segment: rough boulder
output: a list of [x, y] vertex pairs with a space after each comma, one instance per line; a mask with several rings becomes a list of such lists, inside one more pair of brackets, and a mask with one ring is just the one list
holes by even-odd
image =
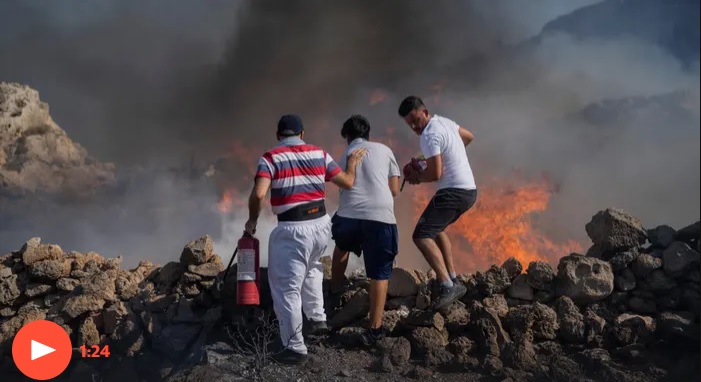
[[[76, 347], [85, 344], [110, 345], [111, 358], [70, 367], [66, 372], [66, 381], [93, 380], [95, 375], [119, 375], [120, 379], [177, 382], [211, 380], [309, 380], [334, 380], [356, 376], [360, 379], [415, 380], [577, 381], [612, 380], [619, 381], [700, 380], [699, 364], [701, 296], [697, 225], [675, 231], [674, 242], [657, 235], [638, 245], [638, 226], [625, 223], [617, 228], [603, 230], [595, 237], [599, 244], [619, 242], [608, 249], [608, 260], [574, 253], [561, 258], [555, 272], [550, 262], [532, 261], [525, 267], [515, 258], [471, 274], [461, 274], [457, 279], [469, 289], [465, 296], [439, 312], [430, 308], [438, 293], [436, 274], [394, 268], [382, 323], [389, 335], [370, 349], [364, 343], [369, 311], [369, 282], [362, 269], [350, 273], [339, 305], [325, 300], [325, 311], [333, 332], [321, 339], [306, 335], [311, 364], [299, 369], [275, 365], [270, 358], [280, 347], [265, 270], [261, 270], [261, 305], [250, 311], [236, 305], [236, 272], [233, 268], [225, 281], [223, 260], [213, 252], [209, 235], [187, 242], [181, 252], [172, 254], [174, 260], [159, 266], [143, 260], [135, 269], [120, 269], [120, 259], [107, 259], [95, 253], [65, 252], [60, 246], [31, 239], [18, 250], [0, 257], [0, 373], [10, 381], [16, 374], [10, 357], [12, 337], [24, 325], [39, 318], [54, 321], [67, 331]], [[620, 212], [614, 225], [635, 220]], [[612, 213], [603, 211], [597, 215], [606, 219]], [[328, 279], [323, 293], [328, 296]]]
[[17, 196], [40, 193], [75, 197], [91, 195], [96, 189], [115, 183], [114, 165], [106, 163], [101, 163], [91, 157], [83, 147], [69, 138], [65, 131], [60, 128], [50, 116], [48, 104], [42, 102], [37, 91], [27, 86], [15, 83], [0, 82], [0, 196]]

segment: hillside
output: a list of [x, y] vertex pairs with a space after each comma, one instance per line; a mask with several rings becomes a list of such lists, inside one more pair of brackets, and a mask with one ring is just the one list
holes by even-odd
[[579, 9], [569, 14], [559, 17], [545, 25], [541, 35], [545, 35], [555, 32], [565, 32], [580, 39], [599, 39], [606, 40], [621, 37], [632, 37], [661, 46], [687, 65], [699, 60], [700, 28], [699, 30], [701, 3], [697, 0], [606, 0], [599, 3]]
[[71, 140], [64, 130], [60, 128], [50, 116], [48, 103], [42, 102], [37, 91], [23, 84], [0, 82], [0, 197], [18, 197], [32, 195], [47, 195], [74, 198], [89, 196], [98, 189], [115, 181], [114, 165], [97, 161], [79, 144]]

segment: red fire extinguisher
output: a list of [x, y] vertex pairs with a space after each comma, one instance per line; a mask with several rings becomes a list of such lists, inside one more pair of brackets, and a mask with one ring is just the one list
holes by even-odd
[[259, 240], [245, 231], [242, 236], [238, 241], [237, 247], [227, 268], [223, 280], [225, 280], [234, 258], [238, 255], [237, 268], [237, 305], [260, 305], [260, 296], [259, 292], [260, 282], [260, 255]]
[[245, 232], [238, 242], [238, 246], [239, 258], [237, 264], [237, 305], [260, 305], [260, 300], [259, 289], [260, 271], [259, 240]]

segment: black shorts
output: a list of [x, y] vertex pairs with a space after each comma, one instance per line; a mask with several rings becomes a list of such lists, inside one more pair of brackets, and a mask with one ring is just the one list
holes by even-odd
[[475, 204], [477, 197], [477, 190], [469, 190], [453, 188], [439, 189], [429, 202], [418, 221], [412, 236], [413, 239], [422, 238], [435, 238], [448, 226], [456, 221]]
[[370, 220], [341, 217], [335, 214], [332, 219], [332, 237], [337, 247], [342, 251], [355, 252], [359, 257], [362, 251], [367, 277], [374, 280], [389, 280], [392, 272], [393, 263], [398, 251], [398, 232], [397, 225]]

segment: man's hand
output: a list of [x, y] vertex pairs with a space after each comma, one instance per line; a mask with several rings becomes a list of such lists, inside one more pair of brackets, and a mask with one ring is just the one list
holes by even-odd
[[406, 181], [409, 181], [410, 184], [415, 185], [421, 183], [421, 179], [422, 171], [420, 171], [421, 165], [419, 160], [413, 157], [412, 160], [404, 166], [403, 171], [404, 176]]
[[339, 187], [347, 190], [351, 189], [355, 181], [355, 174], [356, 168], [360, 163], [367, 152], [368, 149], [362, 148], [355, 150], [348, 155], [346, 159], [346, 167], [345, 171], [342, 171], [332, 178], [330, 180]]
[[251, 220], [249, 219], [245, 224], [245, 232], [251, 235], [252, 236], [255, 234], [257, 225], [257, 221], [255, 220]]
[[408, 182], [413, 185], [416, 185], [421, 183], [420, 179], [421, 173], [411, 166], [408, 170], [408, 174], [404, 176]]
[[367, 149], [365, 148], [359, 148], [361, 149], [357, 149], [350, 153], [347, 157], [347, 168], [354, 168], [358, 166], [362, 161], [362, 160], [367, 153]]

